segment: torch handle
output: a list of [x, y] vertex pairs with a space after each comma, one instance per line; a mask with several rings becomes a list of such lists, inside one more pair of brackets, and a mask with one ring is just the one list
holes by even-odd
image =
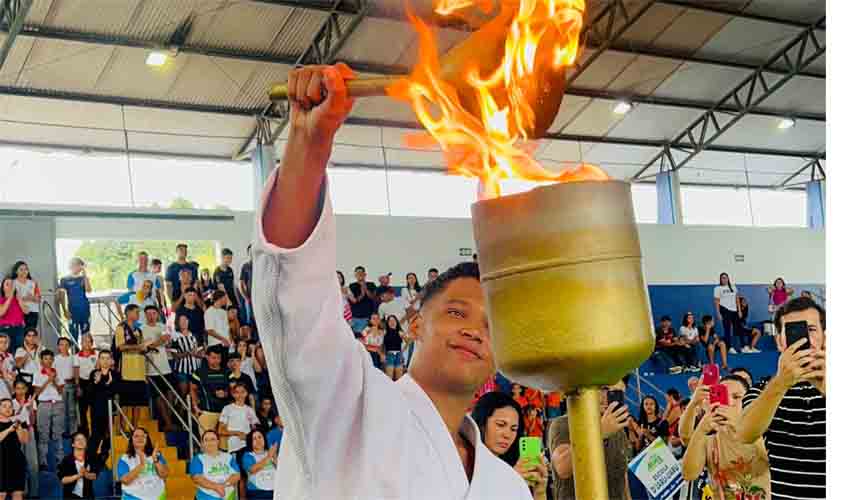
[[577, 388], [576, 392], [567, 395], [567, 403], [568, 419], [572, 452], [572, 460], [575, 483], [576, 498], [580, 499], [601, 500], [608, 500], [608, 490], [606, 466], [603, 443], [600, 426], [600, 389], [596, 387]]
[[[405, 76], [391, 76], [387, 77], [357, 78], [346, 81], [348, 95], [352, 97], [386, 96], [386, 89], [404, 77]], [[269, 95], [271, 101], [276, 102], [282, 101], [288, 99], [288, 87], [286, 83], [272, 85]]]

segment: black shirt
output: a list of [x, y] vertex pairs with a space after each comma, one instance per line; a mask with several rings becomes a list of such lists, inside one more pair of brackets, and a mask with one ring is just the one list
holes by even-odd
[[[214, 371], [207, 366], [203, 366], [192, 375], [191, 384], [198, 386], [200, 400], [199, 405], [202, 410], [212, 412], [220, 413], [226, 405], [230, 402], [229, 391], [229, 375], [228, 371], [222, 368]], [[224, 393], [223, 397], [219, 397], [217, 394], [221, 389]]]
[[[658, 416], [654, 421], [650, 422], [646, 421], [640, 423], [640, 426], [647, 430], [656, 438], [663, 438], [663, 440], [668, 442], [669, 430], [668, 422]], [[644, 448], [651, 444], [652, 440], [649, 440], [647, 437], [643, 436], [641, 444], [641, 447]]]
[[240, 279], [241, 281], [245, 282], [246, 294], [246, 298], [251, 299], [252, 268], [252, 262], [250, 261], [243, 264], [241, 268]]
[[178, 300], [181, 295], [181, 288], [179, 276], [180, 272], [184, 269], [188, 269], [191, 271], [192, 283], [196, 283], [199, 275], [199, 265], [195, 262], [187, 262], [183, 264], [176, 262], [172, 262], [167, 268], [165, 276], [166, 281], [170, 283], [172, 288], [172, 296], [171, 298], [173, 301]]
[[[356, 297], [363, 297], [355, 303], [350, 302], [352, 316], [355, 318], [369, 319], [371, 315], [377, 311], [377, 303], [363, 292], [360, 284], [356, 282], [349, 285], [350, 292]], [[376, 291], [376, 287], [374, 283], [370, 282], [366, 282], [366, 288], [374, 294]]]
[[193, 309], [189, 309], [183, 305], [177, 310], [176, 314], [177, 320], [182, 314], [188, 318], [189, 330], [196, 338], [199, 345], [206, 345], [207, 338], [204, 317], [204, 313], [200, 306], [195, 305]]
[[388, 328], [385, 335], [384, 340], [384, 346], [385, 352], [396, 351], [402, 351], [402, 339], [398, 331], [399, 330], [392, 330]]
[[234, 271], [232, 267], [228, 267], [224, 270], [222, 266], [218, 266], [215, 270], [213, 276], [213, 281], [215, 285], [215, 290], [217, 285], [222, 283], [230, 300], [233, 305], [237, 305], [237, 299], [235, 295], [234, 278]]
[[110, 368], [109, 372], [111, 377], [100, 375], [98, 382], [96, 373], [102, 373], [100, 369], [92, 371], [89, 378], [92, 398], [92, 416], [106, 417], [108, 414], [108, 401], [112, 399], [119, 385], [119, 374]]
[[231, 387], [238, 383], [241, 383], [245, 385], [249, 394], [256, 394], [256, 389], [251, 379], [247, 374], [241, 373], [239, 377], [235, 377], [233, 373], [229, 375], [229, 383]]
[[[62, 461], [58, 466], [57, 475], [60, 480], [64, 477], [75, 476], [78, 472], [74, 455], [72, 453], [65, 456]], [[83, 487], [82, 498], [89, 499], [94, 499], [93, 481], [83, 478]], [[63, 490], [64, 498], [79, 498], [72, 495], [77, 482], [66, 484], [62, 484]], [[94, 465], [85, 457], [84, 466], [88, 466], [90, 472], [96, 472]]]
[[[777, 409], [769, 427], [763, 436], [769, 457], [771, 474], [771, 491], [773, 500], [786, 499], [826, 499], [826, 398], [810, 383], [804, 382], [794, 386], [787, 391]], [[760, 396], [761, 390], [756, 386], [748, 391], [743, 400], [743, 406], [747, 407]]]

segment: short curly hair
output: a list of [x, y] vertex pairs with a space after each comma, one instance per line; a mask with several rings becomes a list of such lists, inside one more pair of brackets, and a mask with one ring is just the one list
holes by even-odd
[[425, 285], [422, 292], [422, 296], [420, 304], [421, 308], [429, 301], [440, 293], [452, 282], [461, 278], [472, 278], [480, 281], [480, 274], [478, 264], [474, 262], [462, 262], [450, 268], [443, 273], [439, 274], [437, 278]]
[[783, 326], [783, 317], [789, 314], [814, 309], [818, 312], [823, 332], [826, 330], [826, 310], [818, 304], [812, 299], [804, 297], [799, 297], [789, 301], [778, 309], [774, 318], [775, 327], [778, 334], [782, 332]]

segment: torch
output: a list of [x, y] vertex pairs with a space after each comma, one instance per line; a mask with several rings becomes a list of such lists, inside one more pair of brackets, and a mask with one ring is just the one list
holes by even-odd
[[475, 202], [472, 208], [473, 227], [497, 367], [510, 379], [549, 391], [560, 390], [566, 394], [576, 492], [576, 498], [592, 500], [607, 499], [606, 470], [599, 421], [599, 390], [602, 385], [612, 385], [647, 358], [654, 348], [650, 308], [642, 271], [641, 253], [629, 183], [617, 181], [584, 181], [543, 186], [524, 193]]

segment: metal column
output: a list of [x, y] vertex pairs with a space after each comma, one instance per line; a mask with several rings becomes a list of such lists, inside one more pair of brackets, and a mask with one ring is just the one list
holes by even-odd
[[679, 177], [676, 171], [671, 170], [659, 173], [656, 177], [656, 182], [658, 202], [658, 224], [683, 224], [683, 219]]
[[808, 183], [806, 188], [807, 202], [807, 224], [808, 228], [816, 230], [824, 230], [825, 226], [826, 205], [825, 202], [825, 188], [823, 180], [816, 179]]

